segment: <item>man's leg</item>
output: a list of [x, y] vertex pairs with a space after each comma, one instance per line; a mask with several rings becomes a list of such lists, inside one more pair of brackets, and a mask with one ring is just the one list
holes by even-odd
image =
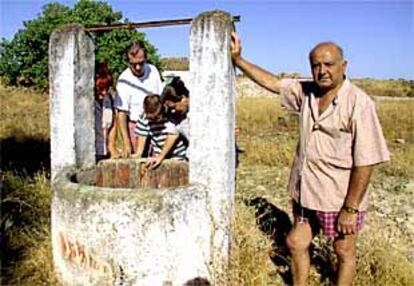
[[293, 284], [297, 286], [298, 285], [306, 285], [308, 280], [310, 265], [309, 247], [311, 243], [312, 239], [312, 230], [310, 225], [308, 221], [303, 222], [295, 222], [294, 226], [287, 236], [287, 245], [291, 253], [292, 263]]
[[340, 286], [347, 285], [351, 285], [355, 277], [356, 273], [356, 243], [357, 235], [355, 234], [353, 235], [349, 235], [341, 236], [335, 239], [334, 244], [334, 250], [336, 254], [338, 259], [337, 278], [337, 285]]

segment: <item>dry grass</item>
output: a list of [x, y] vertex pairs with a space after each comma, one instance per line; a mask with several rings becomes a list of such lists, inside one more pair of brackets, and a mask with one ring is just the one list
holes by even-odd
[[242, 203], [238, 203], [236, 207], [236, 215], [235, 220], [236, 222], [233, 229], [233, 236], [231, 270], [231, 276], [230, 280], [232, 286], [245, 285], [275, 285], [274, 280], [269, 274], [272, 270], [273, 267], [269, 256], [272, 250], [271, 240], [261, 234], [257, 227], [253, 210], [247, 207]]
[[358, 274], [355, 281], [355, 285], [401, 285], [408, 286], [413, 285], [414, 277], [414, 264], [407, 259], [405, 247], [404, 246], [406, 242], [402, 239], [390, 240], [387, 232], [381, 229], [381, 224], [380, 220], [375, 222], [371, 222], [376, 228], [375, 234], [366, 232], [362, 234], [359, 240], [358, 248], [359, 250], [357, 270]]
[[385, 80], [363, 79], [354, 79], [353, 82], [364, 90], [369, 94], [375, 96], [403, 97], [414, 97], [414, 80], [405, 80], [401, 79], [397, 80]]
[[386, 139], [392, 155], [391, 161], [386, 165], [380, 167], [381, 173], [390, 176], [399, 176], [408, 179], [413, 179], [414, 169], [414, 116], [413, 112], [414, 108], [414, 100], [412, 101], [377, 102], [378, 115], [383, 127], [384, 135]]
[[161, 60], [165, 70], [169, 71], [170, 70], [188, 71], [189, 69], [189, 59], [186, 57], [169, 57], [165, 58], [162, 58]]
[[[239, 98], [237, 108], [237, 121], [242, 130], [239, 139], [240, 147], [246, 151], [242, 156], [241, 162], [242, 166], [239, 170], [238, 196], [247, 197], [257, 196], [269, 199], [277, 206], [289, 212], [289, 199], [285, 191], [288, 177], [288, 171], [293, 155], [297, 139], [297, 120], [280, 108], [280, 102], [278, 98], [261, 98]], [[358, 247], [359, 258], [358, 275], [354, 285], [410, 285], [414, 279], [414, 263], [407, 259], [408, 245], [413, 236], [404, 234], [403, 227], [394, 229], [384, 228], [384, 222], [379, 214], [374, 212], [368, 221], [370, 231], [362, 232]], [[392, 154], [392, 159], [390, 163], [382, 165], [374, 177], [374, 185], [399, 196], [398, 200], [405, 201], [404, 186], [409, 180], [413, 180], [414, 168], [414, 135], [413, 131], [414, 117], [412, 111], [414, 107], [414, 101], [396, 101], [394, 102], [377, 102], [377, 109], [387, 142]], [[312, 268], [310, 280], [310, 285], [329, 285], [329, 281], [321, 276], [317, 263]], [[333, 252], [322, 248], [323, 238], [314, 241], [317, 250], [316, 255], [325, 256], [330, 262], [335, 260]], [[384, 176], [391, 176], [393, 180], [384, 180]], [[373, 204], [377, 203], [378, 198], [373, 198]], [[391, 240], [390, 232], [395, 232]], [[404, 213], [399, 216], [409, 215]]]
[[278, 98], [255, 98], [247, 97], [238, 99], [237, 108], [237, 125], [240, 129], [239, 144], [245, 152], [242, 156], [243, 164], [248, 165], [283, 166], [290, 166], [296, 146], [297, 138], [297, 117], [284, 111], [280, 106], [280, 102]]
[[[237, 108], [237, 125], [241, 128], [241, 132], [239, 140], [241, 148], [247, 151], [242, 156], [244, 164], [249, 165], [282, 166], [290, 166], [296, 146], [298, 136], [297, 133], [297, 120], [296, 116], [285, 111], [280, 106], [280, 102], [279, 98], [255, 98], [248, 97], [244, 98], [239, 98]], [[414, 134], [413, 130], [414, 126], [414, 101], [378, 101], [376, 105], [378, 113], [383, 129], [384, 135], [387, 141], [388, 146], [392, 154], [392, 158], [391, 162], [380, 167], [381, 172], [387, 175], [400, 176], [407, 178], [414, 173]]]
[[[297, 119], [281, 109], [277, 98], [239, 98], [237, 104], [237, 121], [241, 131], [238, 144], [246, 151], [241, 156], [241, 163], [238, 173], [236, 201], [237, 209], [234, 228], [231, 270], [231, 285], [284, 285], [281, 273], [286, 269], [271, 259], [278, 250], [273, 244], [269, 234], [262, 226], [258, 226], [256, 221], [257, 209], [251, 205], [246, 204], [250, 199], [261, 198], [286, 213], [290, 213], [290, 202], [286, 189], [289, 170], [297, 140]], [[50, 237], [50, 188], [47, 172], [22, 173], [14, 169], [22, 166], [10, 164], [10, 171], [2, 173], [2, 253], [2, 284], [7, 285], [57, 285], [52, 268]], [[409, 285], [414, 279], [413, 262], [408, 260], [407, 249], [410, 237], [400, 233], [400, 228], [392, 228], [393, 235], [389, 236], [390, 228], [373, 209], [368, 219], [367, 228], [361, 235], [358, 246], [359, 259], [358, 275], [354, 285]], [[403, 200], [404, 190], [401, 183], [413, 179], [414, 169], [414, 152], [413, 115], [414, 101], [407, 102], [378, 102], [377, 107], [387, 141], [393, 154], [391, 163], [380, 167], [374, 178], [374, 186], [383, 188], [386, 196], [394, 196], [396, 201]], [[3, 147], [4, 139], [15, 138], [14, 144], [32, 139], [48, 143], [49, 138], [48, 115], [48, 96], [27, 91], [7, 89], [0, 87], [0, 97], [2, 109], [1, 117], [0, 138]], [[324, 260], [334, 260], [330, 250], [322, 247], [323, 238], [316, 238], [314, 256]], [[314, 264], [311, 273], [311, 285], [328, 285], [329, 279], [321, 276], [321, 264]], [[38, 149], [22, 144], [30, 151], [27, 156], [34, 156]], [[391, 176], [394, 180], [384, 180], [384, 176]]]
[[44, 173], [38, 173], [32, 178], [23, 178], [7, 172], [2, 175], [2, 230], [5, 234], [3, 244], [5, 246], [2, 250], [2, 274], [4, 285], [57, 285], [53, 271], [51, 250], [50, 231], [50, 204], [51, 196], [49, 180]]
[[0, 85], [0, 96], [1, 114], [0, 137], [1, 139], [11, 137], [20, 138], [36, 138], [49, 139], [49, 99], [47, 95], [24, 89], [5, 88], [4, 86]]

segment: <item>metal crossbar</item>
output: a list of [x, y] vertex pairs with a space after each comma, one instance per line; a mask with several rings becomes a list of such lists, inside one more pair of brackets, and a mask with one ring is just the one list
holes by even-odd
[[[92, 25], [86, 26], [85, 30], [91, 32], [103, 32], [120, 29], [133, 29], [142, 28], [161, 27], [179, 25], [184, 25], [191, 24], [193, 18], [185, 18], [183, 19], [165, 20], [134, 23], [121, 24], [103, 25]], [[240, 22], [240, 16], [233, 16], [233, 22]]]

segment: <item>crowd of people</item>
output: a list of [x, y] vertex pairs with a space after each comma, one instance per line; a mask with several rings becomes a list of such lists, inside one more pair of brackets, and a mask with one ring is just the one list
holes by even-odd
[[[356, 246], [357, 236], [363, 225], [368, 203], [367, 189], [373, 166], [389, 160], [389, 154], [375, 109], [374, 102], [360, 89], [353, 85], [346, 76], [347, 63], [342, 48], [334, 42], [323, 42], [316, 45], [309, 53], [309, 59], [313, 81], [301, 81], [293, 79], [280, 79], [241, 56], [241, 40], [234, 32], [231, 38], [231, 54], [234, 65], [255, 82], [281, 97], [283, 107], [299, 115], [299, 141], [290, 175], [288, 188], [292, 198], [294, 225], [287, 237], [286, 243], [291, 253], [291, 266], [294, 285], [306, 285], [310, 267], [309, 247], [313, 238], [320, 230], [333, 241], [334, 250], [338, 258], [337, 285], [351, 285], [356, 273]], [[96, 84], [97, 159], [125, 157], [147, 158], [147, 168], [157, 168], [165, 158], [187, 160], [187, 149], [189, 142], [189, 92], [180, 78], [174, 78], [163, 87], [157, 68], [147, 62], [146, 50], [141, 42], [130, 46], [125, 53], [130, 66], [119, 76], [115, 91], [111, 89], [113, 81], [106, 63], [98, 65]], [[116, 128], [122, 137], [123, 150], [119, 152], [114, 146]]]

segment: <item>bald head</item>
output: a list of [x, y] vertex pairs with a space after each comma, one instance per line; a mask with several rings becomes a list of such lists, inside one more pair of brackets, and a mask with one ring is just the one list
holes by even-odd
[[322, 48], [325, 48], [330, 49], [336, 52], [339, 57], [339, 59], [343, 60], [344, 58], [344, 54], [343, 50], [339, 45], [334, 42], [333, 42], [327, 41], [329, 42], [323, 42], [319, 43], [310, 51], [309, 56], [310, 61], [312, 58], [312, 57], [316, 51]]

